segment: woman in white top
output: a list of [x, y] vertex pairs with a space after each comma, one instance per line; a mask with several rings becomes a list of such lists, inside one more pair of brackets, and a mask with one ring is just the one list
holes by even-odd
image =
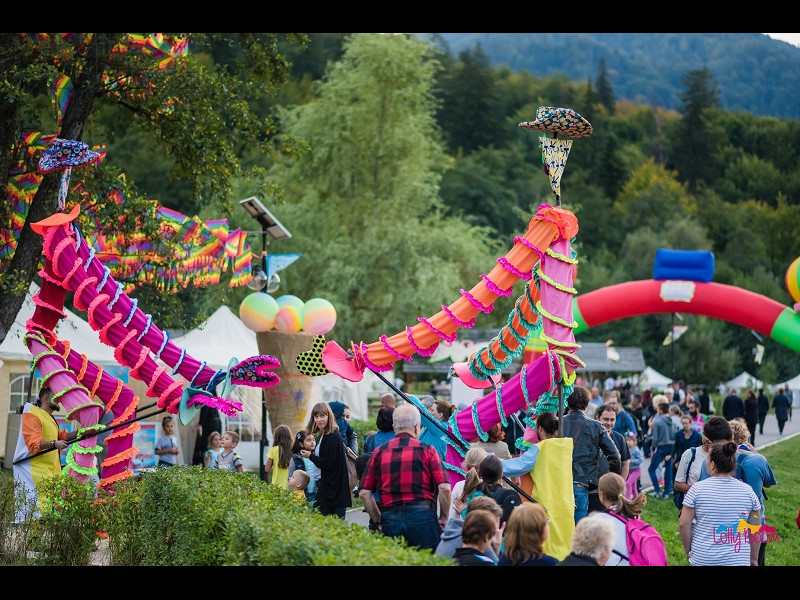
[[[471, 447], [466, 453], [462, 465], [465, 475], [472, 469], [477, 469], [480, 464], [488, 455], [487, 451], [480, 447]], [[449, 519], [461, 519], [460, 509], [463, 508], [463, 504], [458, 510], [454, 504], [462, 496], [465, 480], [462, 480], [455, 483], [452, 489], [451, 496], [451, 501], [449, 515]]]
[[757, 533], [761, 526], [760, 501], [750, 486], [735, 478], [737, 445], [731, 441], [719, 441], [712, 444], [706, 464], [710, 477], [693, 484], [686, 494], [679, 520], [679, 532], [689, 563], [694, 566], [758, 566], [759, 543], [750, 543], [752, 535]]
[[[625, 480], [618, 474], [610, 472], [601, 476], [598, 482], [598, 497], [600, 501], [606, 508], [606, 512], [598, 514], [611, 522], [615, 531], [615, 544], [611, 554], [604, 566], [630, 566], [627, 546], [626, 521], [640, 516], [643, 508], [647, 501], [646, 495], [642, 492], [632, 500], [625, 499]], [[619, 518], [610, 513], [616, 513], [625, 519]]]

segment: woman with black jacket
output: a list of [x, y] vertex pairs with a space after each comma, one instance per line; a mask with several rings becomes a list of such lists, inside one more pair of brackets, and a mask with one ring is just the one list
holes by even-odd
[[312, 408], [306, 430], [318, 436], [316, 448], [313, 453], [305, 449], [300, 452], [304, 458], [309, 458], [321, 472], [314, 506], [323, 515], [336, 515], [344, 520], [347, 508], [353, 506], [346, 461], [345, 447], [338, 429], [334, 415], [329, 405], [324, 402], [319, 402]]

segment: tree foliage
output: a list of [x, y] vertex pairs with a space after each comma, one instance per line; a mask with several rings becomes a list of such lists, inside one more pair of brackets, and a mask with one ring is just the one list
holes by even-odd
[[[75, 171], [73, 178], [108, 216], [105, 225], [150, 233], [154, 203], [206, 219], [228, 217], [232, 227], [252, 228], [252, 221], [229, 200], [259, 196], [294, 234], [269, 250], [304, 254], [282, 274], [281, 293], [330, 299], [340, 312], [333, 336], [342, 341], [373, 341], [433, 314], [491, 268], [525, 226], [539, 204], [553, 201], [542, 166], [538, 135], [517, 125], [535, 118], [537, 106], [572, 107], [592, 122], [594, 134], [574, 142], [562, 181], [563, 205], [578, 215], [580, 230], [574, 244], [580, 261], [576, 283], [579, 293], [652, 275], [652, 258], [658, 248], [709, 249], [715, 254], [715, 282], [737, 285], [791, 306], [782, 278], [789, 263], [800, 254], [800, 123], [728, 110], [731, 73], [674, 60], [674, 46], [687, 58], [714, 45], [687, 43], [687, 34], [662, 34], [647, 48], [633, 34], [543, 34], [549, 46], [515, 47], [520, 38], [502, 38], [515, 59], [535, 59], [550, 70], [519, 70], [514, 59], [496, 67], [494, 42], [472, 48], [447, 43], [455, 34], [440, 34], [429, 44], [398, 34], [190, 34], [190, 54], [163, 70], [134, 53], [97, 61], [119, 74], [117, 86], [91, 87], [83, 56], [100, 57], [101, 41], [111, 45], [125, 33], [66, 38], [54, 33], [43, 46], [32, 46], [15, 34], [0, 34], [0, 144], [9, 149], [21, 130], [53, 131], [55, 120], [47, 89], [54, 73], [67, 72], [79, 83], [83, 122], [70, 112], [60, 133], [107, 145], [107, 159], [94, 169]], [[723, 321], [690, 321], [690, 330], [675, 344], [677, 377], [714, 383], [745, 369], [756, 372], [751, 331]], [[186, 328], [224, 302], [235, 310], [249, 290], [222, 285], [198, 290], [190, 288], [168, 299], [147, 285], [135, 291], [141, 306], [168, 326]], [[670, 349], [660, 345], [670, 326], [669, 315], [651, 315], [607, 324], [586, 332], [579, 340], [643, 346], [647, 362], [664, 373], [670, 369]], [[36, 269], [42, 246], [26, 226], [12, 269], [1, 281], [0, 325], [6, 325]], [[780, 381], [796, 374], [796, 353], [766, 338], [765, 372]], [[576, 77], [549, 58], [553, 51], [575, 64], [562, 42], [566, 35], [583, 36], [581, 43], [607, 37], [584, 48], [586, 70]], [[47, 180], [27, 219], [37, 221], [54, 211], [57, 176]], [[501, 325], [513, 304], [503, 298], [478, 326]], [[663, 43], [671, 51], [661, 53], [659, 67], [631, 70], [638, 60]], [[616, 100], [601, 102], [601, 58]], [[111, 187], [122, 190], [127, 200], [121, 207], [109, 203], [104, 194]], [[756, 43], [741, 37], [767, 71], [772, 68]], [[2, 152], [0, 176], [8, 178], [11, 154]], [[637, 56], [608, 53], [608, 39]]]
[[[275, 128], [272, 121], [255, 113], [250, 102], [270, 93], [287, 78], [287, 61], [276, 49], [279, 36], [294, 43], [304, 43], [303, 34], [238, 34], [237, 43], [243, 58], [236, 64], [218, 66], [202, 60], [202, 54], [177, 55], [167, 63], [135, 48], [126, 33], [96, 33], [92, 34], [3, 34], [0, 57], [4, 75], [0, 87], [5, 92], [0, 99], [0, 155], [12, 157], [17, 137], [24, 131], [54, 132], [59, 137], [81, 141], [87, 129], [94, 141], [108, 144], [107, 166], [90, 186], [97, 192], [104, 175], [108, 186], [118, 183], [123, 174], [114, 157], [114, 138], [120, 128], [138, 127], [145, 146], [174, 158], [168, 177], [182, 180], [189, 187], [192, 206], [213, 202], [227, 209], [236, 179], [249, 180], [259, 190], [275, 190], [265, 179], [263, 167], [243, 168], [236, 149], [246, 139], [268, 156], [274, 150], [270, 143]], [[6, 269], [0, 289], [0, 333], [7, 331], [37, 270], [43, 241], [28, 225], [55, 212], [59, 173], [45, 175], [30, 205], [14, 256]], [[130, 228], [143, 226], [138, 220], [124, 215], [147, 215], [152, 203], [138, 195], [131, 181], [126, 182], [124, 209], [108, 201], [104, 222], [110, 230], [119, 223]], [[56, 122], [54, 111], [44, 111], [53, 77], [64, 74], [70, 78], [72, 88], [61, 123]], [[217, 34], [195, 34], [199, 48], [213, 44], [234, 44], [233, 37]], [[146, 307], [155, 316], [163, 316], [168, 302]], [[283, 148], [290, 151], [296, 144], [286, 139]], [[10, 162], [3, 171], [4, 183], [8, 182]], [[178, 39], [176, 34], [163, 34], [168, 41]], [[93, 123], [92, 117], [98, 113], [106, 117]]]
[[492, 248], [485, 230], [469, 225], [461, 219], [444, 216], [438, 194], [441, 177], [450, 164], [436, 131], [432, 90], [436, 64], [428, 45], [402, 35], [358, 34], [347, 39], [342, 60], [330, 66], [313, 102], [281, 111], [280, 119], [285, 132], [308, 141], [312, 151], [298, 160], [276, 162], [270, 174], [287, 189], [287, 204], [281, 208], [281, 221], [291, 230], [303, 232], [281, 246], [303, 255], [286, 274], [287, 290], [304, 299], [323, 296], [337, 306], [337, 323], [330, 335], [347, 344], [350, 340], [372, 342], [383, 334], [391, 335], [417, 323], [418, 316], [430, 316], [457, 298], [458, 288], [492, 267]]

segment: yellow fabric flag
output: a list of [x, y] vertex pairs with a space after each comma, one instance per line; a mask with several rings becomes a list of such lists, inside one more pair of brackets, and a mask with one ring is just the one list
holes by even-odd
[[572, 463], [573, 439], [569, 437], [564, 438], [551, 438], [538, 442], [539, 451], [533, 471], [521, 477], [521, 488], [525, 491], [546, 509], [550, 520], [550, 535], [543, 545], [544, 552], [562, 561], [570, 552], [571, 539], [574, 529], [574, 499], [572, 479]]

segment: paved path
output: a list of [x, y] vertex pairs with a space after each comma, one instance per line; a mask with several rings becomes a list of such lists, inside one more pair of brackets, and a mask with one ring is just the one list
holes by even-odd
[[[770, 414], [766, 418], [763, 435], [756, 434], [755, 444], [757, 449], [764, 448], [794, 436], [800, 434], [800, 414], [797, 421], [789, 421], [785, 424], [783, 435], [779, 435], [777, 421], [774, 415]], [[366, 527], [368, 526], [369, 518], [362, 508], [355, 508], [348, 510], [346, 517], [347, 521], [356, 523]], [[652, 484], [647, 469], [650, 463], [650, 459], [645, 459], [642, 464], [640, 481], [642, 485], [642, 490], [646, 492], [652, 491]]]
[[[763, 436], [756, 431], [755, 446], [759, 449], [770, 446], [783, 440], [800, 434], [800, 415], [797, 421], [786, 421], [784, 428], [783, 435], [779, 435], [777, 420], [773, 414], [769, 414], [765, 420]], [[642, 464], [640, 480], [643, 491], [652, 491], [652, 483], [647, 470], [650, 464], [650, 459], [645, 459]]]

